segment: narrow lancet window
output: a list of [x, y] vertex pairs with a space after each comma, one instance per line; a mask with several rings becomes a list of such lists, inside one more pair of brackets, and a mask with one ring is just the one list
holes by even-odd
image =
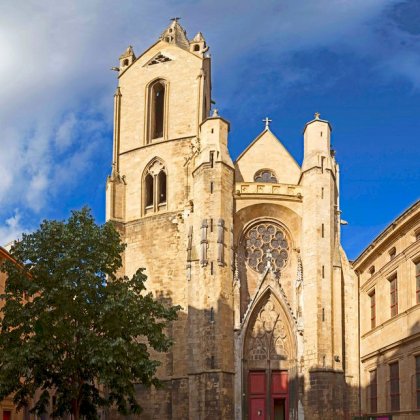
[[151, 139], [162, 138], [164, 133], [165, 101], [165, 84], [159, 81], [154, 84], [151, 89], [151, 103], [150, 110], [151, 132]]
[[161, 171], [158, 176], [158, 204], [162, 204], [166, 203], [166, 173], [163, 171]]
[[145, 206], [148, 207], [153, 206], [153, 195], [154, 197], [153, 190], [153, 179], [152, 175], [148, 174], [145, 179]]

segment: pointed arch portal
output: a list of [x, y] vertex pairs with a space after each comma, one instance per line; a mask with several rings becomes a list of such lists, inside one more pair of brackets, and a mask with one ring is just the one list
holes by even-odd
[[289, 420], [289, 371], [295, 358], [295, 345], [289, 320], [280, 302], [269, 289], [253, 310], [246, 332], [243, 351], [243, 361], [244, 389], [246, 397], [246, 418], [250, 420]]

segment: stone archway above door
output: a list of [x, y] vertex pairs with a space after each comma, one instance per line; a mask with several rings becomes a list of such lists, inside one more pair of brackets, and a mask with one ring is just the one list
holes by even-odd
[[252, 420], [265, 420], [278, 418], [289, 419], [290, 407], [295, 405], [294, 390], [290, 390], [295, 386], [289, 386], [290, 379], [295, 373], [296, 349], [292, 325], [282, 305], [272, 291], [268, 289], [254, 308], [247, 327], [243, 351], [243, 369], [244, 385], [243, 392], [246, 397], [245, 408], [245, 418]]
[[254, 311], [249, 324], [246, 336], [243, 358], [247, 363], [249, 368], [259, 368], [264, 369], [269, 365], [278, 369], [287, 369], [289, 360], [294, 358], [294, 350], [292, 334], [288, 319], [281, 305], [275, 296], [269, 291]]

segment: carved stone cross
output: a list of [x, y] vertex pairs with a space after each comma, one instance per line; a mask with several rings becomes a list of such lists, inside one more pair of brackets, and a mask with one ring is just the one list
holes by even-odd
[[265, 122], [265, 129], [269, 129], [269, 124], [273, 121], [267, 117], [261, 121]]

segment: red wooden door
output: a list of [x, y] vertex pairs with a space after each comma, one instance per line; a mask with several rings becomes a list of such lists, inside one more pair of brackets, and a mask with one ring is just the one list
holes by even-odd
[[271, 419], [276, 420], [288, 420], [289, 403], [288, 396], [288, 371], [275, 371], [271, 373]]
[[253, 372], [249, 372], [248, 393], [249, 395], [249, 420], [267, 420], [266, 405], [266, 375], [264, 371], [255, 371]]
[[273, 371], [268, 375], [266, 371], [250, 371], [248, 378], [248, 400], [249, 420], [288, 420], [289, 402], [288, 395], [289, 391], [288, 386], [288, 371]]
[[11, 411], [7, 410], [4, 410], [3, 413], [3, 420], [11, 420]]
[[250, 401], [250, 420], [259, 420], [266, 419], [265, 400], [265, 398], [251, 398]]

